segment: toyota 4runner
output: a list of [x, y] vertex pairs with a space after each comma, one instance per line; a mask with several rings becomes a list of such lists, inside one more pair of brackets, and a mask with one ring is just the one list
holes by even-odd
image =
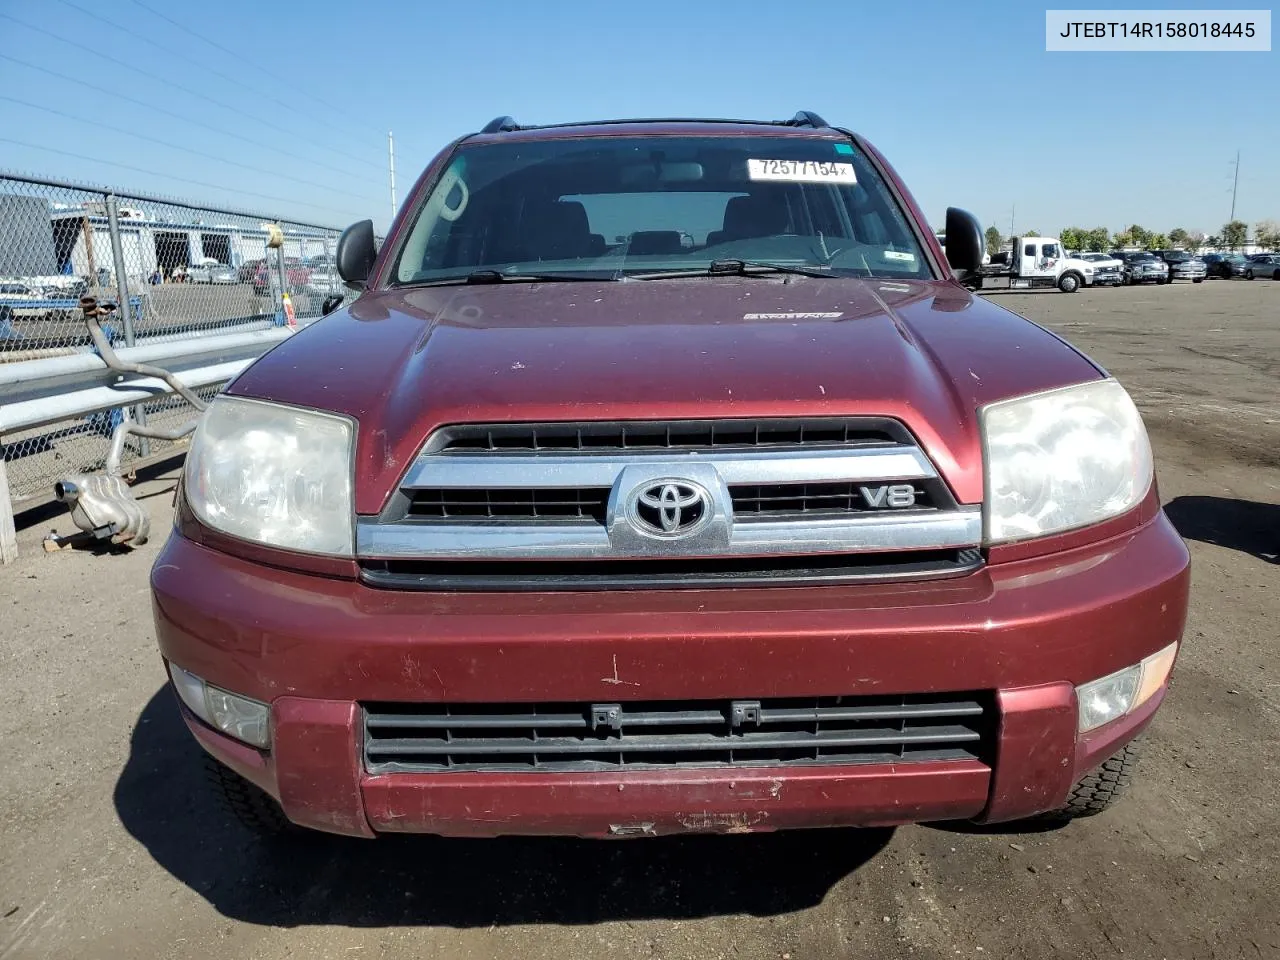
[[213, 780], [248, 823], [368, 836], [384, 832], [630, 836], [1096, 813], [1128, 784], [1140, 734], [1163, 700], [1187, 613], [1189, 554], [1161, 510], [1145, 426], [1126, 391], [1078, 349], [962, 286], [982, 265], [983, 232], [970, 214], [948, 210], [945, 257], [919, 208], [884, 158], [864, 139], [805, 112], [788, 122], [626, 121], [525, 128], [504, 117], [449, 145], [422, 174], [379, 248], [369, 220], [347, 228], [336, 267], [359, 297], [265, 354], [209, 406], [188, 453], [173, 530], [151, 573], [158, 641], [187, 726], [210, 757]]

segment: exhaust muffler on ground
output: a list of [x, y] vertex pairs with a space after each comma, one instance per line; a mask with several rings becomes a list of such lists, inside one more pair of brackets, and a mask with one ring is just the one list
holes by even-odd
[[[149, 534], [150, 519], [148, 513], [134, 498], [128, 485], [120, 474], [125, 442], [130, 435], [159, 439], [176, 440], [193, 433], [199, 421], [198, 415], [177, 428], [161, 429], [126, 419], [114, 428], [102, 474], [76, 474], [61, 478], [53, 485], [56, 499], [68, 505], [73, 521], [79, 529], [100, 540], [108, 539], [116, 543], [132, 542], [139, 545], [145, 543]], [[161, 379], [202, 414], [207, 404], [169, 371], [150, 365], [123, 361], [115, 352], [99, 324], [99, 316], [110, 317], [116, 308], [112, 303], [99, 304], [95, 298], [83, 297], [80, 303], [85, 322], [96, 350], [108, 368], [120, 372]]]
[[109, 539], [117, 544], [130, 541], [139, 545], [145, 543], [149, 537], [150, 518], [142, 506], [134, 498], [123, 477], [105, 474], [78, 474], [65, 477], [54, 483], [55, 498], [68, 506], [72, 520], [78, 528], [100, 540]]

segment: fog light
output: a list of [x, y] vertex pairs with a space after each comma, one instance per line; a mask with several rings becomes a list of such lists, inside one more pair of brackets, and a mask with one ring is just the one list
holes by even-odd
[[1130, 713], [1151, 698], [1167, 681], [1175, 659], [1178, 645], [1174, 643], [1164, 648], [1135, 665], [1076, 688], [1078, 707], [1078, 730], [1083, 733]]
[[1141, 681], [1141, 666], [1137, 665], [1083, 685], [1077, 688], [1078, 709], [1078, 731], [1083, 732], [1093, 729], [1128, 713], [1133, 706]]
[[244, 742], [263, 748], [270, 747], [269, 705], [240, 696], [205, 683], [201, 678], [170, 662], [170, 674], [180, 699], [196, 716], [214, 728]]

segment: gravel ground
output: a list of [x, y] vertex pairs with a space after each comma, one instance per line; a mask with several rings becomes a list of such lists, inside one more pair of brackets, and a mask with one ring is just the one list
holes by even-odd
[[[989, 297], [1071, 338], [1128, 384], [1148, 418], [1158, 459], [1162, 497], [1194, 553], [1194, 594], [1186, 646], [1170, 696], [1149, 733], [1144, 765], [1127, 801], [1097, 819], [1031, 832], [932, 827], [654, 840], [619, 843], [547, 840], [449, 841], [423, 837], [362, 842], [319, 836], [303, 850], [262, 847], [221, 816], [201, 788], [199, 756], [165, 690], [152, 636], [146, 574], [160, 544], [118, 553], [40, 552], [38, 538], [51, 526], [68, 533], [70, 522], [53, 512], [22, 531], [22, 558], [0, 577], [0, 957], [365, 957], [536, 958], [646, 956], [659, 958], [1026, 957], [1270, 958], [1280, 956], [1280, 809], [1275, 802], [1280, 756], [1280, 676], [1275, 624], [1280, 616], [1280, 283], [1254, 281], [1088, 291], [1076, 295], [990, 291]], [[173, 471], [142, 484], [158, 533], [169, 525]]]

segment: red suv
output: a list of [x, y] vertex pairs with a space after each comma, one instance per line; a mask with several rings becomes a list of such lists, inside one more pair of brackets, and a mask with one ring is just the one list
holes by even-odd
[[209, 406], [188, 454], [175, 527], [151, 574], [158, 639], [188, 728], [210, 756], [213, 779], [248, 823], [270, 829], [301, 825], [335, 833], [556, 834], [608, 837], [960, 819], [987, 821], [1098, 812], [1129, 783], [1140, 734], [1164, 698], [1187, 613], [1189, 554], [1161, 510], [1144, 423], [1124, 388], [1068, 343], [963, 287], [982, 263], [983, 231], [970, 214], [948, 210], [945, 256], [917, 205], [883, 157], [863, 138], [803, 112], [790, 122], [633, 121], [522, 128], [506, 117], [447, 146], [417, 182], [379, 251], [369, 220], [347, 229], [338, 247], [338, 270], [362, 295], [263, 356]]
[[[304, 289], [310, 281], [310, 271], [298, 258], [286, 258], [284, 264], [286, 285], [291, 293]], [[264, 295], [270, 291], [273, 276], [277, 275], [279, 268], [274, 260], [259, 260], [253, 275], [254, 291], [256, 295]]]

